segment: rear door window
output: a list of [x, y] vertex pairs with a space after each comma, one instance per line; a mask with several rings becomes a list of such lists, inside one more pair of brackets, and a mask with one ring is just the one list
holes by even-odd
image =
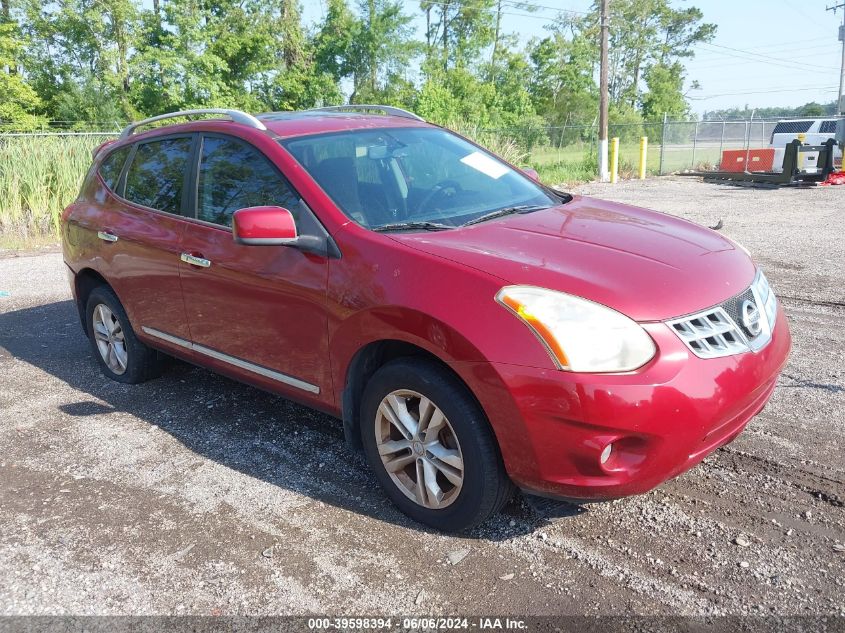
[[115, 191], [122, 170], [131, 147], [127, 146], [119, 149], [111, 153], [104, 159], [99, 168], [99, 175], [110, 190]]
[[192, 137], [178, 137], [144, 142], [139, 144], [127, 173], [124, 197], [131, 202], [150, 208], [174, 214], [181, 213], [182, 197], [191, 151]]
[[231, 226], [232, 215], [239, 209], [256, 206], [274, 206], [286, 208], [296, 216], [299, 208], [299, 198], [274, 166], [261, 152], [246, 144], [230, 138], [207, 136], [203, 138], [198, 184], [198, 219], [227, 227]]

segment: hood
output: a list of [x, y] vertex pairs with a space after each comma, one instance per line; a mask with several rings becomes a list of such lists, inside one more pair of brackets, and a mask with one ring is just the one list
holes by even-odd
[[499, 277], [504, 283], [533, 285], [569, 293], [609, 306], [638, 321], [657, 321], [684, 315], [716, 305], [746, 289], [753, 281], [755, 269], [750, 257], [719, 233], [690, 222], [660, 213], [626, 205], [576, 196], [567, 204], [526, 214], [507, 216], [456, 230], [420, 233], [393, 233], [391, 237], [407, 246], [466, 265]]

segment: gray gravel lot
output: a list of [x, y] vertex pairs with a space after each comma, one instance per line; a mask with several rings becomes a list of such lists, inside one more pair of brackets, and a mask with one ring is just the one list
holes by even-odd
[[574, 506], [562, 518], [544, 519], [517, 497], [499, 517], [465, 538], [432, 533], [410, 522], [388, 504], [361, 459], [346, 449], [338, 421], [186, 364], [175, 364], [162, 378], [140, 386], [124, 386], [103, 378], [90, 354], [71, 300], [59, 252], [0, 259], [0, 324], [0, 614], [456, 614], [845, 614], [845, 329], [845, 188], [751, 190], [678, 178], [581, 187], [582, 192], [673, 213], [707, 225], [723, 222], [722, 232], [748, 247], [766, 272], [787, 309], [794, 337], [793, 355], [770, 404], [734, 443], [716, 452], [700, 466], [648, 494], [611, 503]]

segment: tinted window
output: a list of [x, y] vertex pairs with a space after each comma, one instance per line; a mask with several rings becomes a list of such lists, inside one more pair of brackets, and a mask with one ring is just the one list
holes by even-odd
[[773, 131], [773, 134], [790, 133], [790, 134], [805, 133], [808, 131], [813, 124], [813, 121], [781, 121], [783, 122], [778, 122]]
[[268, 159], [255, 149], [245, 144], [228, 139], [215, 137], [205, 137], [203, 143], [198, 188], [198, 219], [230, 227], [232, 214], [239, 209], [256, 206], [274, 206], [283, 207], [295, 214], [299, 207], [298, 198]]
[[819, 132], [825, 134], [832, 134], [836, 132], [836, 120], [826, 120], [821, 123], [820, 127]]
[[114, 190], [130, 149], [129, 147], [124, 147], [113, 152], [106, 157], [100, 166], [99, 173], [108, 188]]
[[127, 174], [124, 198], [150, 208], [176, 214], [180, 213], [183, 185], [191, 147], [191, 139], [186, 137], [146, 142], [139, 145]]

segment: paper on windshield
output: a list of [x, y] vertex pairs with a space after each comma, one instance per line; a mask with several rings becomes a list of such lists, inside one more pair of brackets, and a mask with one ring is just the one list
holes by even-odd
[[461, 159], [461, 162], [494, 179], [498, 179], [508, 172], [508, 168], [504, 165], [480, 152], [475, 151]]

